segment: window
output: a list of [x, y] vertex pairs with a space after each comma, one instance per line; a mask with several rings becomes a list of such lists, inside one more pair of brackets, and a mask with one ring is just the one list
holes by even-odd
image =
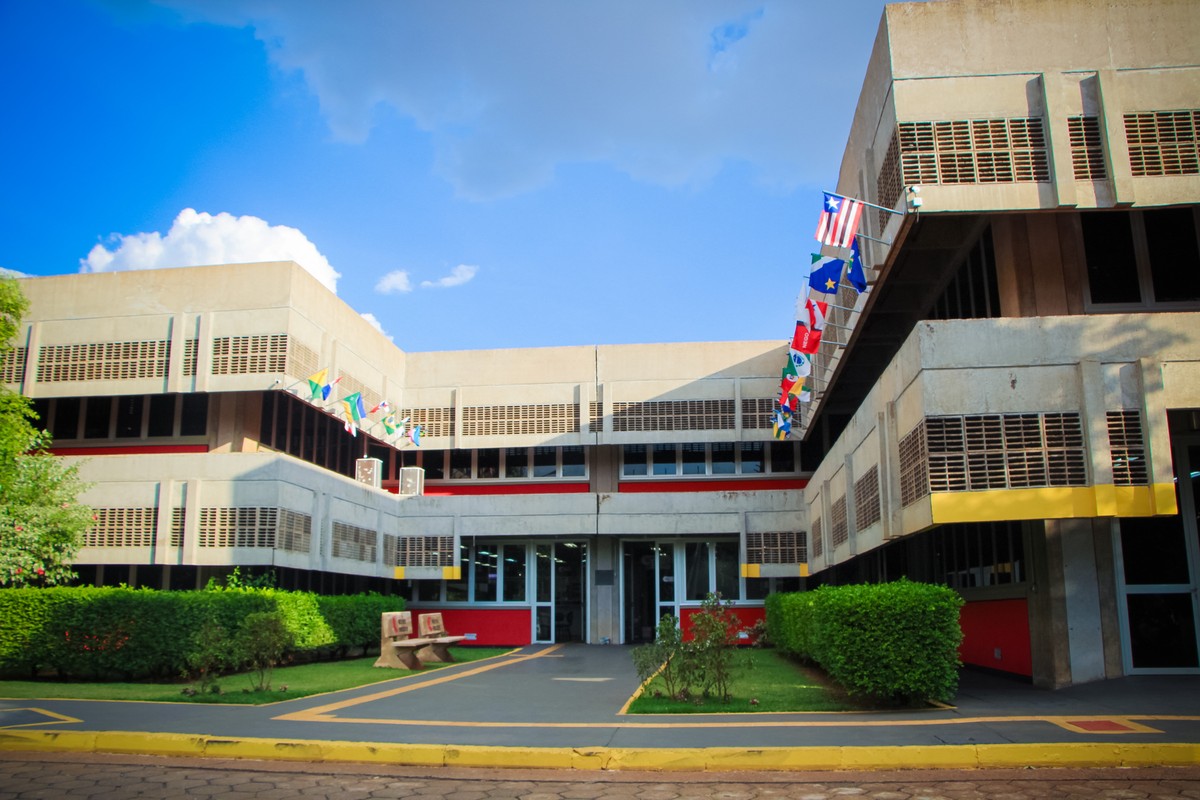
[[553, 447], [534, 447], [533, 472], [533, 477], [537, 478], [552, 477], [556, 477], [557, 473], [557, 449]]
[[622, 474], [625, 476], [643, 476], [647, 475], [647, 448], [643, 445], [625, 445], [623, 451], [623, 467]]
[[78, 438], [79, 432], [81, 405], [80, 398], [59, 398], [55, 400], [55, 409], [54, 420], [51, 432], [55, 440], [72, 440]]
[[510, 602], [523, 602], [526, 597], [526, 583], [525, 579], [526, 559], [526, 546], [522, 544], [504, 544], [503, 549], [503, 600]]
[[583, 447], [579, 446], [567, 446], [562, 449], [562, 477], [582, 477], [586, 475], [585, 453]]
[[743, 442], [741, 445], [741, 474], [759, 474], [764, 472], [764, 448], [762, 442]]
[[1080, 215], [1091, 304], [1096, 305], [1146, 306], [1161, 303], [1198, 303], [1200, 299], [1200, 228], [1197, 222], [1197, 210], [1191, 207], [1154, 209], [1138, 211], [1092, 212]]
[[505, 478], [524, 478], [528, 476], [529, 464], [529, 459], [528, 450], [524, 448], [508, 448], [505, 452]]
[[674, 445], [654, 445], [652, 453], [653, 469], [653, 475], [673, 475], [677, 473], [676, 454], [676, 449]]
[[704, 600], [710, 590], [709, 573], [709, 542], [690, 542], [685, 545], [685, 599], [690, 600]]
[[771, 472], [775, 473], [788, 472], [795, 472], [795, 446], [793, 442], [783, 441], [770, 442]]
[[491, 479], [498, 478], [500, 474], [499, 470], [500, 464], [500, 449], [484, 449], [477, 452], [477, 472], [478, 478], [485, 479]]
[[117, 399], [116, 438], [140, 438], [142, 433], [142, 422], [144, 402], [145, 398], [140, 395], [135, 396], [124, 396]]
[[207, 432], [208, 394], [183, 394], [180, 432], [180, 436], [204, 436]]
[[89, 397], [86, 403], [84, 438], [91, 439], [105, 439], [110, 437], [110, 422], [112, 406], [111, 398], [105, 397]]
[[732, 443], [718, 443], [712, 445], [712, 474], [732, 474], [736, 473], [736, 465], [734, 447]]
[[449, 478], [453, 480], [458, 479], [470, 479], [472, 476], [472, 451], [468, 450], [454, 450], [450, 452], [450, 471]]
[[705, 475], [707, 471], [706, 446], [702, 444], [682, 444], [682, 475]]

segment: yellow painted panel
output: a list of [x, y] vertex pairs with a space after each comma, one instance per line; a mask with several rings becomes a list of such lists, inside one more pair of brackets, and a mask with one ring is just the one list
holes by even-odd
[[1007, 520], [1088, 518], [1120, 516], [1139, 517], [1176, 513], [1173, 488], [1168, 486], [1138, 487], [1104, 485], [1096, 487], [1054, 487], [935, 493], [930, 496], [932, 521], [937, 524]]
[[741, 576], [745, 578], [756, 578], [760, 577], [760, 565], [756, 564], [741, 564]]
[[398, 580], [403, 580], [405, 577], [405, 567], [394, 567], [394, 578]]
[[444, 580], [461, 580], [461, 564], [449, 567], [442, 567], [442, 576]]

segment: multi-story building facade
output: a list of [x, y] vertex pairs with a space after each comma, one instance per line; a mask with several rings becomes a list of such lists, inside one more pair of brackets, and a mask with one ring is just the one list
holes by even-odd
[[[417, 609], [442, 609], [453, 627], [484, 642], [644, 642], [663, 612], [685, 617], [710, 590], [736, 600], [749, 620], [772, 589], [899, 578], [945, 582], [963, 593], [964, 661], [1054, 686], [1154, 671], [1200, 672], [1200, 550], [1196, 498], [1200, 462], [1200, 7], [1189, 0], [950, 0], [885, 8], [835, 190], [876, 204], [860, 228], [872, 286], [862, 295], [843, 287], [835, 297], [793, 441], [774, 441], [770, 429], [787, 342], [747, 342], [410, 353], [398, 349], [296, 265], [278, 264], [51, 277], [22, 281], [32, 307], [4, 377], [34, 399], [61, 455], [80, 458], [98, 520], [78, 561], [87, 581], [193, 588], [237, 565], [274, 568], [283, 587], [400, 593]], [[388, 439], [374, 416], [357, 438], [345, 429], [335, 401], [354, 391], [423, 427], [420, 446]], [[323, 369], [341, 380], [329, 400], [313, 400], [306, 378]]]

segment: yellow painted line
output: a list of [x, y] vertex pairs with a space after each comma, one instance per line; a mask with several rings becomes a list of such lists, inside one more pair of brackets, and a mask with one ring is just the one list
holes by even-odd
[[329, 716], [335, 711], [457, 680], [521, 662], [543, 657], [562, 647], [560, 643], [531, 654], [522, 656], [514, 656], [491, 662], [475, 668], [446, 674], [424, 681], [407, 683], [399, 687], [279, 716], [272, 719], [295, 721], [326, 721], [337, 718]]
[[0, 731], [0, 750], [50, 752], [108, 752], [199, 757], [238, 758], [325, 763], [386, 763], [399, 766], [438, 766], [670, 771], [887, 770], [902, 768], [947, 769], [985, 769], [1015, 767], [1111, 767], [1200, 766], [1200, 744], [1184, 743], [1138, 744], [1119, 743], [938, 745], [934, 746], [826, 746], [808, 747], [616, 748], [496, 747], [241, 738], [129, 732], [88, 733], [80, 732]]
[[35, 722], [21, 723], [10, 725], [0, 725], [0, 730], [11, 730], [17, 728], [69, 723], [80, 723], [81, 720], [44, 709], [33, 707], [13, 708], [0, 710], [0, 721], [9, 713], [23, 711], [32, 712], [50, 718], [50, 721], [40, 720]]

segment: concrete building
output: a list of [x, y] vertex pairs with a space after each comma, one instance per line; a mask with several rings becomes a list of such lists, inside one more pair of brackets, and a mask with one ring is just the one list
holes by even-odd
[[[79, 560], [86, 580], [192, 588], [236, 565], [275, 568], [284, 587], [397, 592], [483, 642], [644, 642], [663, 612], [686, 616], [709, 590], [734, 598], [749, 621], [772, 589], [898, 578], [945, 582], [964, 594], [964, 661], [1055, 687], [1129, 674], [1200, 671], [1200, 547], [1196, 501], [1200, 444], [1200, 7], [1190, 0], [946, 0], [885, 8], [835, 190], [876, 204], [859, 229], [872, 288], [838, 290], [793, 441], [773, 442], [770, 427], [789, 330], [777, 341], [414, 353], [400, 351], [296, 265], [282, 263], [39, 278], [22, 281], [32, 307], [4, 379], [34, 398], [62, 456], [79, 457], [99, 519]], [[376, 413], [353, 438], [333, 406], [312, 398], [306, 378], [324, 368], [340, 381], [328, 403], [357, 391], [369, 409], [383, 400], [423, 429], [420, 447], [386, 442]]]

